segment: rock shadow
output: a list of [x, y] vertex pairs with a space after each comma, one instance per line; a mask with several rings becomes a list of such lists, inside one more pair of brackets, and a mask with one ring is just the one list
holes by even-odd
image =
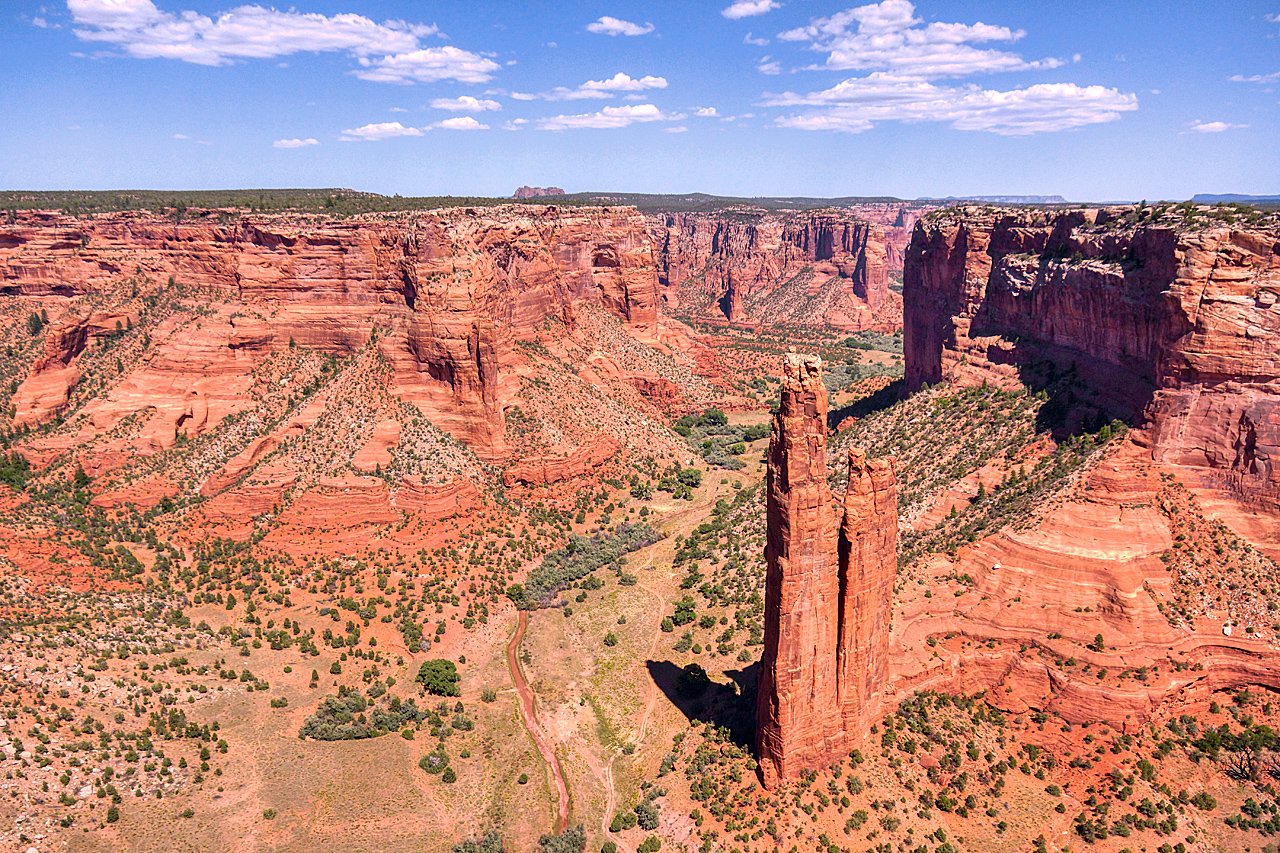
[[827, 425], [829, 431], [835, 431], [839, 424], [849, 417], [860, 419], [893, 406], [906, 396], [906, 383], [904, 379], [899, 378], [872, 394], [840, 408], [829, 411]]
[[699, 668], [693, 671], [669, 661], [651, 661], [646, 661], [646, 667], [655, 684], [673, 704], [691, 721], [709, 722], [728, 731], [731, 741], [748, 749], [755, 740], [756, 683], [759, 666], [756, 662], [740, 670], [732, 670], [725, 672], [731, 680], [727, 685], [711, 681], [696, 663], [688, 665]]

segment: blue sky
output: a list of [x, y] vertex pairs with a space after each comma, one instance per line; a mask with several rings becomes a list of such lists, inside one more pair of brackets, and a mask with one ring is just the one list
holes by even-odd
[[210, 188], [336, 186], [400, 195], [506, 195], [522, 183], [579, 190], [816, 196], [873, 195], [1061, 194], [1072, 200], [1184, 198], [1196, 192], [1280, 193], [1280, 2], [993, 2], [888, 0], [867, 6], [832, 0], [684, 0], [680, 2], [407, 2], [403, 0], [300, 0], [281, 6], [220, 0], [6, 0], [0, 8], [0, 187], [11, 189]]

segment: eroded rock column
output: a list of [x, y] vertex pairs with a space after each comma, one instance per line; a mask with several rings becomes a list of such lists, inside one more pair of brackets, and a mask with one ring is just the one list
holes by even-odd
[[891, 458], [868, 460], [862, 450], [849, 450], [849, 477], [844, 503], [844, 516], [839, 535], [839, 604], [838, 697], [844, 734], [849, 741], [859, 744], [868, 734], [869, 726], [878, 713], [880, 698], [888, 676], [889, 625], [897, 566], [898, 521], [895, 461]]
[[820, 358], [791, 353], [785, 357], [780, 409], [774, 420], [766, 482], [767, 524], [766, 560], [767, 564], [764, 645], [759, 682], [757, 716], [757, 745], [762, 777], [766, 785], [797, 777], [801, 770], [817, 766], [841, 746], [841, 717], [838, 712], [836, 662], [839, 602], [837, 567], [837, 527], [827, 480], [826, 451], [827, 392], [822, 383]]

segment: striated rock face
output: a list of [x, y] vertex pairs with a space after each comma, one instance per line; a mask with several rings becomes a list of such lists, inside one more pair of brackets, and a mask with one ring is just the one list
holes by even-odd
[[868, 460], [860, 450], [849, 450], [849, 476], [839, 540], [840, 636], [838, 651], [838, 699], [844, 732], [859, 743], [867, 734], [889, 674], [889, 635], [890, 607], [897, 568], [898, 529], [896, 476], [893, 459]]
[[766, 479], [767, 535], [764, 646], [758, 685], [757, 738], [759, 763], [765, 784], [794, 778], [803, 770], [816, 766], [842, 746], [837, 708], [836, 650], [839, 610], [836, 519], [827, 482], [826, 451], [827, 394], [821, 380], [821, 361], [816, 357], [791, 355], [785, 359], [780, 409], [774, 421]]
[[896, 328], [898, 313], [897, 297], [888, 290], [884, 231], [881, 226], [840, 212], [830, 210], [788, 215], [767, 215], [678, 213], [649, 218], [664, 299], [686, 313], [745, 323], [781, 323], [830, 326], [842, 329]]
[[591, 445], [574, 448], [566, 448], [565, 452], [529, 457], [503, 471], [504, 484], [508, 487], [519, 485], [535, 486], [558, 482], [583, 476], [602, 466], [615, 456], [620, 448], [619, 442], [608, 436], [599, 434]]
[[764, 648], [758, 685], [757, 750], [763, 783], [770, 786], [797, 778], [801, 773], [838, 759], [850, 741], [859, 741], [871, 723], [888, 674], [888, 625], [896, 564], [897, 518], [896, 480], [890, 459], [868, 463], [860, 453], [851, 453], [851, 471], [843, 523], [839, 522], [826, 477], [826, 395], [818, 357], [791, 354], [785, 358], [781, 403], [772, 434], [766, 482], [767, 526]]
[[1198, 469], [1242, 497], [1280, 508], [1280, 232], [1224, 226], [1190, 228], [1164, 220], [1141, 224], [1122, 221], [1115, 209], [1060, 212], [959, 209], [916, 225], [904, 272], [904, 340], [907, 382], [912, 388], [946, 378], [971, 381], [1011, 379], [1052, 361], [1057, 371], [1072, 370], [1097, 394], [1102, 409], [1123, 416], [1141, 416], [1155, 460]]
[[[211, 289], [244, 309], [173, 341], [151, 360], [134, 409], [122, 397], [113, 411], [95, 419], [120, 419], [146, 405], [173, 412], [174, 423], [186, 424], [193, 397], [215, 399], [215, 420], [234, 409], [235, 389], [223, 386], [258, 361], [294, 342], [338, 357], [349, 355], [373, 341], [392, 371], [394, 393], [422, 408], [437, 425], [470, 444], [483, 458], [500, 459], [508, 453], [503, 418], [504, 396], [518, 379], [508, 376], [513, 341], [550, 316], [571, 325], [578, 304], [599, 304], [636, 330], [649, 330], [657, 321], [657, 276], [644, 221], [633, 208], [566, 209], [541, 205], [512, 205], [482, 209], [456, 209], [348, 219], [219, 216], [216, 212], [181, 223], [148, 214], [123, 213], [82, 220], [56, 214], [31, 214], [0, 228], [0, 293], [53, 303], [111, 291], [129, 280], [144, 293], [170, 277], [188, 289]], [[124, 317], [94, 315], [60, 324], [47, 338], [47, 352], [14, 396], [17, 424], [43, 422], [58, 414], [79, 378], [74, 362], [88, 339], [110, 334]]]

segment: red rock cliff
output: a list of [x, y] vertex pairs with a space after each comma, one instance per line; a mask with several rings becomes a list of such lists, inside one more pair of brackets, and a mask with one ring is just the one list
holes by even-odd
[[1280, 506], [1280, 230], [1275, 227], [1185, 226], [1170, 217], [1139, 223], [1115, 209], [1056, 212], [958, 208], [919, 222], [907, 253], [904, 275], [904, 344], [908, 386], [950, 378], [962, 381], [1011, 377], [1040, 361], [1075, 369], [1116, 412], [1142, 414], [1156, 460], [1207, 469], [1240, 494]]
[[[373, 340], [393, 371], [396, 394], [419, 405], [437, 424], [493, 460], [507, 454], [503, 419], [504, 365], [511, 358], [511, 341], [550, 316], [572, 324], [576, 303], [598, 303], [636, 329], [649, 329], [657, 321], [657, 281], [649, 238], [642, 218], [631, 208], [567, 209], [541, 205], [509, 205], [480, 209], [453, 209], [332, 220], [321, 217], [251, 216], [213, 212], [179, 223], [149, 214], [123, 213], [82, 220], [51, 213], [25, 215], [0, 229], [0, 293], [56, 301], [111, 291], [130, 279], [144, 290], [171, 277], [183, 286], [220, 291], [224, 300], [269, 312], [268, 320], [234, 316], [225, 334], [210, 322], [203, 335], [151, 364], [187, 377], [174, 383], [190, 386], [203, 375], [242, 375], [247, 364], [293, 342], [336, 355], [348, 355]], [[56, 414], [79, 375], [70, 366], [96, 320], [90, 317], [50, 336], [50, 358], [37, 365], [14, 399], [18, 424], [48, 419]]]
[[897, 297], [888, 290], [885, 238], [881, 226], [840, 212], [831, 210], [782, 215], [676, 213], [649, 219], [664, 298], [684, 311], [737, 322], [821, 325], [851, 330], [885, 326], [897, 328]]

